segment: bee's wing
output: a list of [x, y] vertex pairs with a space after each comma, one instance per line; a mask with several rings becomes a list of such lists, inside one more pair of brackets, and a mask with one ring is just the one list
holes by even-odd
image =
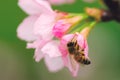
[[75, 61], [74, 56], [75, 55], [69, 55], [69, 57], [72, 69], [75, 70], [77, 69], [78, 63]]

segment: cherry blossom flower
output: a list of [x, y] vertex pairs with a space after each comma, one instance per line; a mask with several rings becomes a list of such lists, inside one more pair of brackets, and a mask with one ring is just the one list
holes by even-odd
[[84, 49], [85, 52], [84, 53], [87, 58], [88, 58], [88, 45], [86, 40], [83, 36], [82, 34], [70, 34], [63, 36], [63, 38], [61, 40], [59, 48], [62, 54], [63, 59], [64, 63], [65, 66], [68, 67], [74, 77], [78, 75], [77, 74], [79, 69], [79, 63], [75, 61], [74, 57], [70, 55], [68, 51], [67, 44], [72, 38], [74, 38], [75, 35], [76, 37], [76, 41], [77, 39], [78, 44], [80, 47], [80, 48]]
[[[52, 10], [52, 9], [48, 1], [50, 1], [52, 4], [55, 0], [19, 0], [19, 5], [29, 16], [23, 20], [23, 21], [19, 26], [17, 30], [17, 36], [21, 39], [26, 41], [27, 43], [27, 48], [31, 48], [35, 49], [34, 58], [36, 62], [39, 62], [43, 58], [49, 71], [55, 72], [61, 69], [65, 66], [69, 69], [73, 76], [77, 76], [77, 75], [79, 68], [79, 63], [76, 61], [75, 61], [74, 57], [70, 55], [68, 51], [67, 44], [75, 35], [77, 40], [78, 44], [84, 51], [85, 56], [88, 58], [88, 47], [86, 39], [86, 36], [84, 36], [84, 31], [80, 31], [82, 32], [79, 34], [69, 34], [69, 31], [77, 24], [82, 20], [83, 20], [83, 17], [81, 16], [72, 16], [68, 13], [57, 11]], [[62, 0], [59, 2], [56, 0], [59, 5], [60, 4], [63, 3]], [[69, 0], [64, 0], [65, 1], [71, 1]]]
[[[35, 52], [34, 57], [37, 62], [44, 58], [46, 65], [50, 71], [55, 72], [59, 70], [63, 67], [63, 63], [61, 58], [59, 54], [57, 52], [56, 55], [53, 57], [52, 57], [46, 53], [42, 52], [41, 49], [50, 42], [50, 39], [48, 39], [49, 35], [51, 39], [53, 37], [51, 36], [46, 33], [47, 38], [46, 36], [45, 38], [41, 37], [42, 36], [46, 35], [44, 34], [43, 33], [48, 30], [49, 32], [49, 29], [52, 28], [52, 17], [54, 21], [54, 16], [57, 16], [53, 14], [55, 13], [54, 12], [51, 8], [48, 2], [46, 1], [39, 1], [39, 3], [34, 1], [35, 0], [28, 0], [22, 1], [24, 0], [19, 0], [19, 6], [27, 13], [28, 13], [29, 16], [23, 20], [23, 21], [19, 26], [17, 30], [17, 36], [21, 39], [27, 41], [27, 48], [34, 48], [35, 50]], [[45, 27], [47, 28], [45, 29], [41, 29], [38, 31], [44, 32], [38, 35], [36, 34], [35, 34], [34, 30], [35, 30], [34, 28], [37, 24], [39, 21], [40, 19], [40, 26], [38, 23], [38, 26]], [[50, 26], [49, 24], [48, 26], [49, 22], [51, 25], [51, 27]], [[42, 19], [46, 19], [45, 21]], [[49, 16], [54, 15], [51, 17]]]
[[[32, 42], [28, 43], [27, 48], [34, 48], [35, 50], [35, 52], [34, 57], [37, 62], [38, 62], [43, 58], [44, 58], [49, 70], [51, 71], [55, 71], [56, 72], [58, 70], [62, 69], [64, 67], [63, 62], [61, 56], [62, 56], [58, 48], [58, 41], [54, 40], [53, 39], [54, 36], [52, 32], [54, 26], [53, 25], [55, 24], [55, 20], [63, 19], [65, 18], [63, 17], [68, 15], [64, 13], [59, 13], [58, 11], [57, 15], [59, 15], [55, 18], [52, 16], [44, 14], [43, 13], [35, 23], [34, 30], [32, 31], [36, 32], [33, 34], [38, 35], [36, 36], [40, 38], [38, 38], [34, 41], [31, 43]], [[52, 62], [53, 64], [49, 64], [50, 62], [49, 59], [52, 60]], [[75, 18], [72, 19], [78, 19], [76, 21], [80, 19], [78, 18], [75, 17]], [[55, 63], [53, 63], [54, 61], [53, 60], [55, 59]], [[44, 19], [47, 19], [45, 22]], [[48, 59], [46, 59], [46, 58], [47, 55], [47, 58], [50, 58]], [[57, 58], [58, 58], [58, 62], [57, 62]], [[59, 63], [59, 67], [58, 64], [56, 64]], [[55, 64], [54, 65], [54, 66], [51, 65]], [[81, 17], [80, 18], [81, 20]], [[72, 25], [72, 22], [71, 23]]]
[[[58, 41], [52, 39], [57, 36], [58, 36], [58, 34], [60, 31], [64, 33], [70, 28], [70, 27], [71, 26], [79, 21], [83, 18], [78, 16], [77, 17], [67, 18], [65, 17], [68, 16], [67, 14], [58, 12], [57, 14], [56, 12], [57, 16], [58, 17], [51, 16], [46, 14], [42, 14], [36, 22], [34, 28], [35, 35], [39, 36], [39, 41], [38, 39], [32, 43], [28, 43], [28, 48], [35, 48], [35, 53], [34, 57], [37, 62], [41, 60], [44, 56], [44, 58], [46, 61], [47, 65], [49, 70], [52, 71], [56, 71], [62, 69], [64, 67], [61, 55], [61, 52], [58, 47]], [[61, 29], [57, 30], [56, 32], [56, 36], [54, 36], [53, 32], [52, 34], [53, 30], [55, 30], [56, 25], [58, 25], [60, 24], [55, 21], [59, 21], [57, 22], [62, 21], [63, 19], [63, 24], [65, 19], [66, 21], [64, 25], [68, 25], [67, 24], [68, 21], [69, 23], [71, 25], [67, 27], [65, 26], [59, 26], [59, 28], [61, 27], [64, 29], [60, 30]], [[53, 60], [55, 58], [55, 60], [56, 65], [54, 66], [51, 65], [53, 64], [48, 64], [51, 62], [46, 60], [48, 60], [51, 59], [49, 60]], [[61, 37], [65, 34], [63, 34], [59, 37]], [[45, 22], [44, 19], [47, 19]], [[47, 58], [49, 57], [49, 59], [46, 58], [47, 55]], [[57, 58], [58, 58], [58, 62], [57, 62]], [[56, 64], [59, 63], [59, 67], [58, 64]], [[56, 28], [58, 29], [58, 27]], [[53, 61], [51, 61], [53, 62], [55, 61]]]
[[[54, 24], [59, 20], [61, 19], [65, 19], [66, 18], [68, 14], [64, 12], [54, 11], [51, 8], [48, 2], [46, 1], [34, 0], [30, 0], [22, 1], [24, 0], [19, 0], [19, 5], [29, 16], [24, 20], [23, 21], [19, 26], [17, 30], [17, 34], [19, 38], [28, 42], [27, 44], [27, 48], [34, 48], [35, 50], [35, 52], [34, 57], [36, 62], [38, 62], [42, 59], [44, 58], [46, 64], [49, 70], [54, 72], [61, 69], [64, 66], [62, 61], [61, 54], [58, 48], [58, 42], [52, 39], [54, 36], [52, 32]], [[59, 63], [59, 67], [58, 65]]]
[[46, 14], [50, 12], [52, 14], [54, 14], [53, 9], [52, 11], [51, 7], [47, 1], [42, 1], [38, 2], [42, 4], [39, 4], [33, 0], [19, 0], [19, 2], [18, 3], [21, 8], [27, 13], [28, 13], [29, 16], [23, 20], [23, 21], [19, 26], [17, 30], [17, 35], [20, 39], [30, 42], [35, 40], [36, 38], [36, 36], [33, 31], [34, 30], [34, 26], [36, 22], [39, 18], [41, 16], [43, 15], [41, 14]]

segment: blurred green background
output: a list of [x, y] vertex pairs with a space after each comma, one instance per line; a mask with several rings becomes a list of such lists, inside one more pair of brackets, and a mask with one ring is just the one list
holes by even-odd
[[[105, 23], [101, 23], [97, 25], [96, 26], [91, 33], [88, 39], [89, 47], [89, 55], [92, 61], [92, 64], [88, 66], [81, 66], [80, 69], [78, 76], [79, 77], [73, 78], [67, 69], [65, 68], [60, 71], [56, 73], [50, 73], [47, 69], [45, 65], [43, 59], [41, 62], [37, 63], [34, 61], [33, 56], [34, 50], [28, 49], [26, 49], [26, 44], [25, 42], [18, 39], [16, 35], [16, 31], [17, 27], [20, 23], [27, 15], [18, 7], [17, 2], [19, 1], [15, 0], [1, 0], [0, 3], [0, 80], [120, 80], [120, 24], [119, 24], [115, 22], [114, 21]], [[104, 7], [99, 4], [100, 3], [95, 2], [92, 4], [87, 3], [83, 3], [81, 0], [77, 0], [73, 5], [70, 5], [54, 6], [55, 9], [59, 9], [64, 11], [73, 12], [82, 12], [84, 7]]]

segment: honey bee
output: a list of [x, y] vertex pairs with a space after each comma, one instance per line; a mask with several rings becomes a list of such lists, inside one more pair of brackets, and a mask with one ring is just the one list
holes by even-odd
[[68, 50], [69, 54], [74, 56], [73, 59], [74, 57], [75, 61], [85, 65], [88, 65], [92, 62], [87, 58], [86, 58], [84, 53], [84, 49], [80, 49], [80, 47], [77, 42], [76, 38], [74, 37], [71, 41], [67, 43]]

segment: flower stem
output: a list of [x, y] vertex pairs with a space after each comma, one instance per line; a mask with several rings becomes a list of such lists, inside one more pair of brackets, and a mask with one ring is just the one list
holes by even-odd
[[95, 21], [90, 22], [87, 26], [85, 26], [81, 29], [80, 34], [81, 34], [85, 37], [83, 38], [87, 38], [90, 32], [93, 28], [97, 22]]
[[84, 16], [84, 17], [89, 15], [85, 13], [69, 13], [69, 16]]
[[[68, 29], [67, 33], [71, 32], [69, 33], [71, 33], [73, 29], [74, 32], [73, 27], [74, 29], [76, 25], [77, 26], [80, 22], [81, 24], [81, 20], [83, 23], [85, 19], [86, 20], [89, 16], [88, 16], [85, 14], [80, 14], [82, 15], [78, 14], [78, 17], [81, 17], [81, 19], [80, 19]], [[77, 15], [75, 16], [77, 17]]]

